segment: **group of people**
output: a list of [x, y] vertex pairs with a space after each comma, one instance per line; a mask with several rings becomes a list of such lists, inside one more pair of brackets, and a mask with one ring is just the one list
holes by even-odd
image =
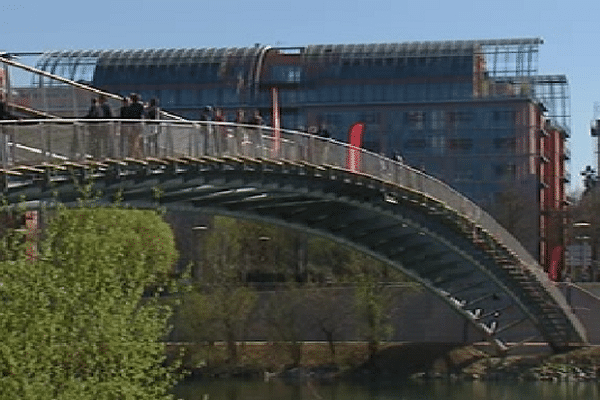
[[[139, 120], [144, 119], [153, 120], [159, 118], [158, 100], [153, 99], [147, 104], [143, 104], [139, 95], [133, 92], [131, 95], [123, 99], [118, 116], [113, 115], [112, 111], [105, 95], [101, 95], [96, 98], [92, 98], [90, 107], [85, 117], [87, 119], [109, 119], [118, 118], [124, 120]], [[142, 127], [135, 124], [128, 124], [126, 123], [121, 126], [121, 141], [120, 145], [121, 151], [126, 153], [133, 157], [142, 157]], [[110, 156], [114, 151], [110, 133], [107, 127], [100, 126], [90, 125], [91, 135], [91, 149], [93, 156], [98, 157]]]
[[[133, 93], [123, 99], [118, 118], [123, 119], [159, 119], [159, 112], [158, 101], [156, 98], [152, 98], [148, 104], [143, 104], [139, 95], [135, 93]], [[105, 95], [101, 95], [97, 98], [92, 98], [90, 107], [85, 117], [89, 119], [95, 119], [114, 118], [112, 111], [108, 103]]]
[[[254, 110], [252, 115], [247, 118], [244, 109], [239, 109], [236, 113], [234, 118], [230, 118], [232, 119], [228, 122], [236, 122], [234, 123], [253, 125], [260, 126], [264, 124], [263, 119], [258, 109]], [[205, 106], [200, 118], [201, 121], [207, 121], [226, 122], [227, 120], [221, 108], [214, 108], [211, 106]]]

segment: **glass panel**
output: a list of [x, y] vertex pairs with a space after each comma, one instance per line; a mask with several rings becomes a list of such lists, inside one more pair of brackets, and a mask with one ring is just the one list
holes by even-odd
[[223, 89], [223, 104], [228, 105], [238, 104], [238, 97], [236, 91], [236, 89], [228, 88], [227, 89]]
[[196, 105], [196, 96], [197, 92], [193, 90], [183, 89], [185, 90], [181, 90], [181, 104], [184, 105], [188, 106], [192, 105]]

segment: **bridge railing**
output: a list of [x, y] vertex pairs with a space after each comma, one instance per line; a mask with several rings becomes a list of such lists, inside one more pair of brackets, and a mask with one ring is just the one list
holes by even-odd
[[398, 161], [330, 139], [316, 136], [301, 132], [266, 127], [217, 122], [195, 121], [178, 121], [53, 119], [49, 120], [0, 121], [0, 164], [4, 170], [21, 165], [38, 165], [43, 163], [84, 162], [97, 160], [156, 157], [207, 157], [237, 156], [308, 163], [318, 166], [334, 167], [365, 174], [388, 181], [438, 200], [475, 223], [509, 248], [542, 279], [543, 272], [535, 267], [537, 263], [518, 241], [476, 204], [441, 181]]

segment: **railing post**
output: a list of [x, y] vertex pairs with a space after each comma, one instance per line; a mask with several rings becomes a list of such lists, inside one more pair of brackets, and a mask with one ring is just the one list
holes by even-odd
[[75, 160], [79, 159], [80, 151], [80, 144], [79, 136], [80, 126], [78, 122], [74, 122], [72, 129], [71, 139], [71, 143], [69, 148], [68, 155], [69, 159], [73, 159]]
[[117, 156], [117, 147], [116, 149], [117, 137], [116, 130], [114, 121], [110, 120], [109, 122], [108, 120], [108, 139], [107, 137], [108, 142], [107, 147], [108, 145], [108, 155], [106, 155], [110, 158], [116, 158]]
[[42, 128], [42, 153], [44, 161], [49, 161], [51, 154], [52, 129], [52, 124], [39, 124]]
[[206, 121], [205, 132], [206, 132], [205, 137], [206, 137], [207, 155], [211, 156], [215, 156], [216, 154], [216, 143], [215, 138], [213, 134], [213, 125], [207, 122]]
[[201, 125], [194, 123], [193, 127], [194, 129], [192, 136], [193, 144], [193, 156], [195, 157], [199, 157], [203, 155], [204, 155], [204, 141], [202, 135], [202, 129]]
[[5, 171], [6, 170], [8, 165], [8, 142], [7, 137], [5, 133], [5, 126], [4, 124], [0, 124], [0, 160], [2, 163], [2, 167]]
[[165, 145], [167, 153], [171, 156], [175, 156], [174, 151], [173, 129], [174, 128], [173, 124], [168, 124], [167, 129], [166, 136], [165, 134], [166, 143]]

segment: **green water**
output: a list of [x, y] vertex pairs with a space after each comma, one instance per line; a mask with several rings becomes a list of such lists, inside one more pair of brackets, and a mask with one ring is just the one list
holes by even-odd
[[420, 383], [410, 382], [395, 383], [391, 382], [372, 384], [335, 383], [327, 384], [313, 383], [289, 384], [276, 380], [269, 382], [229, 380], [201, 381], [183, 383], [178, 386], [175, 394], [180, 398], [186, 400], [393, 400], [424, 400], [428, 399], [443, 400], [550, 400], [567, 399], [600, 400], [600, 384], [571, 382], [567, 383], [533, 382], [445, 382], [438, 381]]

